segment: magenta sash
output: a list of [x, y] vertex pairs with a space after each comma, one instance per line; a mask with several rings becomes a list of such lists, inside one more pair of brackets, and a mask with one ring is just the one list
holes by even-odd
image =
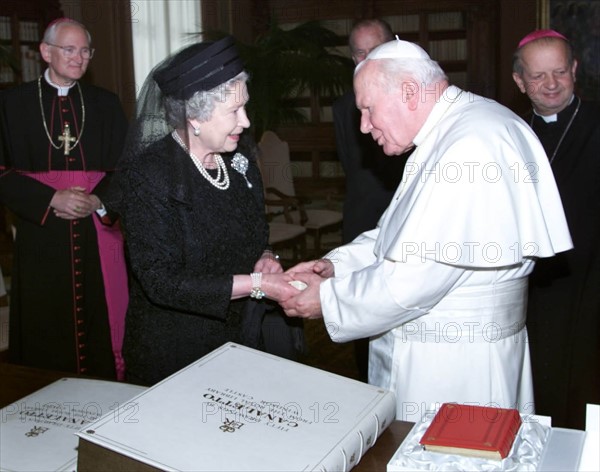
[[[124, 241], [118, 222], [111, 226], [102, 224], [99, 218], [91, 215], [97, 232], [98, 248], [104, 284], [111, 336], [112, 349], [114, 356], [117, 379], [124, 380], [125, 374], [125, 364], [122, 354], [122, 349], [125, 327], [125, 319], [128, 303], [128, 287], [127, 274], [124, 256]], [[105, 172], [97, 171], [49, 171], [45, 172], [23, 173], [57, 190], [66, 189], [75, 186], [84, 187], [89, 194], [105, 175]]]

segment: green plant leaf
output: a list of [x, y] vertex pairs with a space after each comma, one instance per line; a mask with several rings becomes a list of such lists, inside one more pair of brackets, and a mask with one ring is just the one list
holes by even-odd
[[7, 65], [16, 73], [20, 73], [20, 67], [18, 62], [11, 49], [3, 45], [0, 45], [0, 65]]
[[[250, 97], [247, 109], [255, 138], [259, 139], [265, 130], [277, 128], [279, 125], [305, 122], [309, 118], [293, 106], [293, 98], [301, 97], [309, 92], [317, 96], [339, 96], [351, 86], [353, 63], [351, 59], [341, 54], [335, 47], [341, 41], [339, 36], [316, 21], [305, 22], [285, 31], [275, 21], [271, 21], [266, 31], [249, 44], [238, 42], [237, 46], [246, 68], [250, 75], [248, 86]], [[202, 33], [203, 40], [217, 39], [227, 34], [216, 30]]]

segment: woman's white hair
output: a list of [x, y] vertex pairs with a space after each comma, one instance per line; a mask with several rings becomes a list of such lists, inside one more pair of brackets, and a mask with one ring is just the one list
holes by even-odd
[[226, 100], [227, 94], [234, 86], [238, 82], [246, 82], [249, 76], [247, 72], [243, 71], [234, 77], [212, 89], [207, 91], [200, 91], [196, 92], [187, 100], [182, 100], [171, 97], [165, 97], [166, 120], [169, 125], [175, 129], [184, 129], [189, 119], [195, 119], [201, 122], [205, 122], [211, 119], [217, 101], [222, 102]]

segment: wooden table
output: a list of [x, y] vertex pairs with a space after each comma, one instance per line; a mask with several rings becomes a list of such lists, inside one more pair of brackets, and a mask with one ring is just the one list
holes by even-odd
[[375, 444], [364, 456], [356, 467], [351, 472], [385, 472], [389, 461], [411, 429], [414, 423], [402, 421], [394, 421], [381, 435]]
[[[6, 363], [0, 363], [0, 407], [4, 407], [63, 377], [74, 377], [74, 374], [32, 368]], [[413, 423], [398, 421], [394, 421], [382, 434], [373, 447], [365, 455], [353, 470], [357, 472], [385, 472], [387, 464], [412, 427]]]
[[42, 388], [51, 383], [64, 377], [74, 377], [74, 374], [33, 368], [21, 366], [3, 362], [0, 362], [0, 408], [16, 401], [33, 392]]

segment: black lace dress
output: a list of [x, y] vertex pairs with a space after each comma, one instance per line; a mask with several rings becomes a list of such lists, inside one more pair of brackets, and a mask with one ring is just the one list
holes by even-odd
[[129, 381], [152, 385], [230, 340], [257, 348], [260, 341], [260, 304], [246, 298], [230, 301], [233, 274], [249, 274], [267, 246], [268, 228], [265, 218], [261, 178], [255, 161], [247, 152], [249, 167], [246, 176], [252, 185], [250, 189], [242, 174], [231, 167], [231, 155], [223, 155], [231, 182], [227, 190], [218, 189], [202, 176], [187, 153], [169, 135], [150, 147], [142, 157], [124, 165], [119, 174], [119, 204], [117, 209], [121, 215], [131, 269], [130, 304], [127, 315], [124, 351]]

